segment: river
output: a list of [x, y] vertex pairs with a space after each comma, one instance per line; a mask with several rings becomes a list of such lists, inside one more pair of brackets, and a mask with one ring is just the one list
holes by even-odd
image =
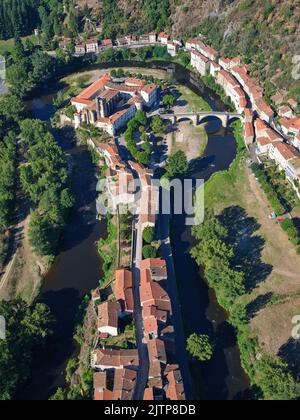
[[[45, 281], [39, 300], [49, 306], [57, 320], [57, 328], [55, 337], [35, 365], [32, 377], [24, 391], [24, 397], [28, 399], [48, 399], [55, 391], [57, 387], [66, 385], [63, 373], [69, 358], [79, 350], [72, 339], [76, 315], [82, 297], [96, 287], [101, 277], [101, 261], [97, 252], [96, 243], [101, 237], [106, 235], [106, 223], [97, 221], [95, 204], [96, 194], [96, 180], [90, 155], [86, 147], [75, 145], [69, 138], [57, 137], [57, 140], [64, 150], [71, 155], [75, 164], [73, 172], [73, 186], [76, 197], [76, 206], [72, 212], [68, 226], [62, 238], [59, 253]], [[176, 227], [174, 251], [175, 268], [179, 284], [179, 294], [185, 323], [195, 332], [209, 334], [216, 346], [213, 359], [203, 365], [203, 383], [205, 398], [210, 399], [242, 399], [247, 397], [249, 382], [242, 368], [234, 331], [226, 321], [227, 315], [218, 304], [214, 293], [207, 285], [188, 252], [192, 244], [191, 231], [185, 225], [183, 217], [176, 217], [175, 222]], [[226, 133], [222, 129], [218, 134], [210, 134], [207, 148], [204, 156], [193, 169], [192, 177], [207, 179], [215, 172], [228, 168], [236, 154], [236, 143], [231, 130]], [[163, 62], [142, 63], [134, 62], [121, 62], [89, 67], [90, 68], [142, 67], [168, 69], [178, 83], [185, 85], [204, 98], [214, 110], [224, 110], [225, 107], [216, 94], [205, 87], [203, 83], [182, 66]], [[53, 112], [52, 101], [54, 94], [31, 100], [31, 109], [34, 116], [48, 121]], [[214, 127], [214, 122], [209, 125]]]

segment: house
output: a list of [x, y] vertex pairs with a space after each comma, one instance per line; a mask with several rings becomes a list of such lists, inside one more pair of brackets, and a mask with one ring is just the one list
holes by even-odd
[[156, 389], [156, 390], [161, 389], [161, 397], [163, 394], [163, 369], [167, 362], [167, 358], [165, 349], [165, 345], [163, 341], [157, 338], [154, 338], [147, 341], [147, 344], [149, 359], [148, 385]]
[[153, 32], [149, 33], [149, 42], [152, 43], [152, 44], [157, 42], [157, 34], [156, 32]]
[[245, 116], [245, 120], [246, 124], [247, 122], [249, 123], [253, 123], [254, 113], [253, 115], [253, 110], [250, 108], [245, 108], [244, 111]]
[[209, 73], [210, 69], [210, 63], [209, 59], [197, 51], [191, 51], [191, 66], [195, 68], [202, 76], [204, 76]]
[[300, 134], [298, 134], [298, 135], [294, 137], [292, 143], [295, 148], [297, 148], [300, 152]]
[[104, 39], [103, 41], [102, 39], [101, 46], [104, 48], [112, 48], [113, 46], [113, 41], [110, 39]]
[[160, 281], [164, 279], [167, 279], [167, 272], [166, 261], [162, 259], [158, 258], [150, 258], [148, 259], [142, 260], [140, 263], [140, 269], [141, 271], [146, 270], [148, 270], [152, 281]]
[[292, 98], [288, 100], [288, 103], [292, 108], [293, 109], [295, 110], [298, 106], [298, 103], [296, 99]]
[[200, 45], [198, 44], [197, 48], [199, 51], [199, 52], [212, 61], [217, 61], [217, 60], [219, 53], [215, 50], [207, 46], [203, 43], [202, 42], [202, 46], [200, 43]]
[[268, 127], [265, 121], [264, 121], [259, 118], [257, 118], [254, 123], [256, 135], [257, 137], [261, 137], [266, 135]]
[[221, 66], [217, 63], [215, 61], [211, 61], [210, 64], [210, 75], [214, 77], [215, 78], [216, 78], [218, 73], [221, 69]]
[[241, 59], [242, 58], [238, 57], [231, 59], [221, 57], [220, 59], [219, 57], [219, 64], [224, 70], [229, 71], [234, 67], [241, 64]]
[[269, 155], [270, 149], [272, 145], [272, 141], [267, 137], [257, 137], [256, 140], [256, 154], [259, 155]]
[[173, 57], [175, 57], [177, 53], [178, 49], [178, 45], [173, 42], [169, 41], [168, 40], [167, 46], [167, 50], [169, 54]]
[[142, 87], [140, 91], [141, 96], [143, 99], [147, 107], [152, 107], [157, 100], [158, 98], [158, 89], [157, 85], [153, 84], [149, 84]]
[[282, 93], [279, 93], [275, 94], [275, 95], [271, 97], [271, 99], [275, 106], [281, 106], [284, 101], [284, 95]]
[[91, 359], [91, 364], [92, 368], [101, 370], [130, 368], [136, 370], [139, 365], [139, 357], [137, 349], [118, 349], [104, 348], [102, 349], [97, 349], [92, 352]]
[[272, 122], [275, 116], [275, 114], [271, 107], [261, 98], [260, 99], [254, 100], [254, 108], [257, 112], [260, 118], [264, 120], [269, 124]]
[[293, 113], [292, 109], [288, 106], [281, 106], [278, 111], [279, 116], [288, 118], [292, 118], [293, 117]]
[[120, 205], [127, 205], [135, 203], [135, 186], [133, 174], [129, 171], [127, 169], [116, 172], [110, 168], [108, 168], [106, 176], [106, 182], [107, 190], [110, 195], [110, 204], [112, 209], [116, 209]]
[[254, 130], [253, 125], [252, 123], [246, 123], [245, 126], [244, 134], [244, 138], [246, 145], [250, 145], [254, 142], [255, 134]]
[[125, 81], [125, 85], [129, 86], [130, 87], [141, 87], [141, 88], [145, 86], [146, 82], [145, 81], [140, 79], [134, 78], [130, 77], [132, 78], [127, 78]]
[[78, 55], [85, 55], [86, 53], [86, 48], [85, 44], [79, 44], [75, 45], [75, 54]]
[[109, 302], [105, 302], [98, 306], [98, 329], [99, 333], [109, 334], [109, 336], [118, 336], [119, 331], [118, 330], [118, 323], [119, 315], [121, 308], [119, 302], [113, 302], [107, 301]]
[[116, 280], [114, 292], [116, 300], [119, 302], [121, 309], [123, 313], [132, 313], [134, 309], [133, 289], [132, 291], [133, 284], [132, 275], [131, 271], [122, 269], [116, 271]]
[[96, 372], [94, 375], [94, 400], [132, 400], [133, 398], [137, 380], [137, 372], [131, 369], [123, 368], [121, 369], [116, 369], [112, 372], [105, 371], [103, 372]]
[[106, 162], [107, 166], [117, 172], [122, 171], [126, 169], [125, 165], [118, 153], [118, 149], [116, 145], [112, 145], [108, 143], [109, 144], [104, 144], [100, 147], [98, 148], [98, 152], [103, 156]]
[[297, 154], [297, 156], [290, 160], [289, 160], [286, 168], [286, 172], [287, 178], [291, 181], [296, 181], [294, 180], [300, 181], [300, 154]]
[[294, 117], [296, 118], [289, 118], [291, 119], [286, 118], [282, 118], [279, 122], [281, 126], [283, 133], [287, 135], [288, 136], [292, 136], [290, 137], [297, 136], [300, 132], [300, 118]]
[[169, 38], [169, 37], [165, 32], [161, 32], [158, 36], [158, 41], [165, 45], [167, 45]]
[[167, 385], [166, 394], [166, 398], [169, 400], [182, 401], [186, 399], [185, 396], [184, 386], [180, 370], [178, 365], [168, 365], [166, 368], [165, 373], [168, 384]]
[[186, 49], [190, 51], [192, 50], [196, 50], [200, 51], [200, 48], [204, 45], [202, 41], [196, 38], [189, 38], [186, 43], [185, 46]]
[[298, 168], [298, 163], [300, 164], [300, 155], [291, 145], [281, 142], [274, 142], [271, 147], [269, 154], [270, 158], [274, 160], [281, 170], [285, 171], [289, 179], [294, 179], [300, 176], [300, 165]]
[[98, 54], [99, 52], [99, 47], [98, 40], [93, 39], [89, 39], [91, 40], [86, 41], [85, 46], [86, 44], [86, 51], [87, 53], [91, 53]]
[[121, 46], [120, 47], [128, 44], [127, 39], [125, 38], [117, 38], [116, 40], [117, 46]]
[[94, 375], [93, 379], [94, 395], [94, 401], [112, 400], [113, 394], [113, 393], [107, 386], [107, 375], [108, 375], [106, 371], [102, 372], [95, 372]]

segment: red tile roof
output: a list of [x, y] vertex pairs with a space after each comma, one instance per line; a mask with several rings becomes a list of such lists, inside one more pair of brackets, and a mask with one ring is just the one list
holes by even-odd
[[115, 294], [116, 300], [121, 301], [120, 303], [123, 310], [128, 311], [133, 311], [134, 307], [133, 293], [132, 288], [132, 273], [128, 270], [122, 269], [116, 271], [116, 275]]

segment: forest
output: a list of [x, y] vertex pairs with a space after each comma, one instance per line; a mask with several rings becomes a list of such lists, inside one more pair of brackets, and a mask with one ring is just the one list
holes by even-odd
[[0, 389], [0, 400], [10, 400], [14, 398], [17, 391], [21, 389], [31, 372], [30, 366], [34, 357], [41, 349], [45, 344], [47, 337], [51, 334], [54, 320], [45, 304], [35, 304], [31, 306], [20, 300], [16, 300], [10, 302], [0, 301], [0, 313], [6, 321], [6, 340], [0, 340], [0, 370], [1, 374]]

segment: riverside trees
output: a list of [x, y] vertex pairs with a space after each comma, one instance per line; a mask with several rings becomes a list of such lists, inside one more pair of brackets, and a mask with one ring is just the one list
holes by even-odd
[[225, 309], [229, 310], [232, 306], [238, 297], [245, 293], [245, 288], [244, 273], [233, 268], [234, 249], [228, 242], [228, 231], [217, 218], [212, 216], [207, 218], [203, 224], [193, 228], [193, 236], [198, 240], [198, 244], [192, 249], [191, 254], [198, 264], [205, 268], [205, 275], [211, 287], [215, 289], [220, 303]]
[[59, 237], [62, 230], [66, 224], [66, 220], [69, 209], [74, 205], [74, 200], [70, 188], [70, 181], [67, 168], [66, 158], [62, 150], [58, 145], [45, 124], [40, 121], [34, 120], [24, 120], [21, 124], [21, 135], [23, 139], [26, 151], [25, 155], [27, 163], [21, 167], [20, 172], [21, 183], [31, 202], [31, 215], [29, 236], [31, 244], [38, 255], [54, 255]]
[[0, 340], [0, 370], [1, 374], [0, 389], [0, 400], [9, 400], [13, 398], [16, 392], [24, 383], [30, 374], [30, 365], [32, 361], [34, 352], [45, 343], [45, 339], [52, 333], [52, 329], [53, 319], [47, 306], [42, 304], [36, 304], [31, 306], [21, 300], [9, 301], [11, 302], [0, 301], [0, 315], [3, 316], [6, 322], [6, 340]]

